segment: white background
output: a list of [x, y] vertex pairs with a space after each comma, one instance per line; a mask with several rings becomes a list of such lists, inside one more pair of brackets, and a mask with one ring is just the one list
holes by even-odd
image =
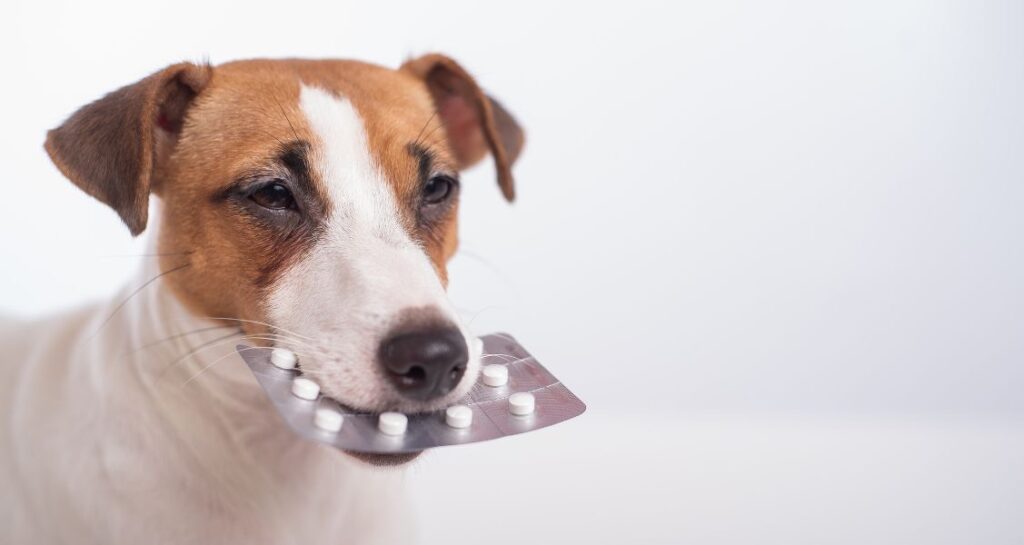
[[1024, 541], [1024, 395], [1024, 105], [1024, 5], [1018, 2], [675, 2], [581, 3], [448, 1], [36, 2], [17, 0], [3, 7], [0, 156], [3, 167], [0, 312], [35, 316], [106, 296], [129, 279], [146, 242], [132, 239], [113, 213], [79, 192], [51, 166], [41, 147], [45, 132], [82, 104], [174, 61], [274, 56], [351, 57], [396, 66], [409, 55], [438, 50], [456, 57], [517, 116], [529, 132], [527, 149], [516, 169], [520, 200], [510, 208], [502, 201], [487, 163], [464, 176], [463, 252], [453, 263], [453, 297], [477, 331], [511, 331], [589, 403], [584, 418], [531, 436], [435, 453], [409, 471], [425, 543], [552, 541], [694, 543], [773, 542], [1010, 543]]

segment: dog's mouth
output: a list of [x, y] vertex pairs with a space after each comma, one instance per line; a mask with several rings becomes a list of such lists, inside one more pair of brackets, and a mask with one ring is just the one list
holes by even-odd
[[[396, 453], [377, 453], [361, 452], [341, 449], [343, 453], [352, 457], [360, 461], [375, 467], [399, 467], [409, 463], [423, 454], [423, 451]], [[334, 398], [335, 403], [337, 403], [342, 410], [349, 412], [367, 412], [355, 408]]]
[[[397, 403], [392, 399], [382, 404], [371, 403], [369, 407], [352, 402], [339, 392], [334, 392], [325, 387], [320, 393], [331, 401], [344, 414], [377, 415], [386, 410], [411, 415], [434, 412], [451, 404], [451, 392], [443, 399], [438, 399], [429, 404], [421, 401], [409, 400], [407, 404]], [[340, 449], [342, 453], [370, 466], [381, 468], [397, 468], [408, 464], [423, 454], [423, 450], [408, 452], [366, 452]], [[295, 370], [304, 375], [306, 370], [300, 361], [295, 363]], [[459, 379], [465, 372], [465, 366], [459, 369]]]

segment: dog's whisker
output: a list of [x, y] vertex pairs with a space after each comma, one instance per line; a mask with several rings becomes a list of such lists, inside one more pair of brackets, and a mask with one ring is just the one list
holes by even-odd
[[310, 341], [314, 341], [314, 339], [302, 335], [288, 330], [270, 323], [256, 320], [251, 320], [239, 318], [227, 317], [220, 317], [204, 316], [201, 318], [218, 321], [234, 321], [242, 323], [247, 323], [255, 325], [260, 325], [295, 336], [296, 337], [305, 339]]
[[152, 284], [159, 279], [167, 275], [184, 269], [190, 266], [191, 262], [186, 264], [163, 271], [145, 282], [137, 288], [115, 307], [115, 308], [97, 329], [90, 338], [92, 338], [102, 330], [120, 310], [122, 310], [127, 303], [144, 289]]
[[[221, 356], [206, 365], [182, 384], [182, 388], [186, 386], [190, 383], [197, 379], [204, 373], [221, 361], [233, 355], [232, 352]], [[310, 376], [323, 376], [327, 373], [305, 369], [302, 369], [302, 374]], [[269, 350], [269, 347], [246, 347], [239, 350], [239, 352], [246, 352], [252, 350]], [[301, 357], [305, 357], [307, 355], [297, 352], [295, 353]]]
[[272, 98], [274, 99], [286, 121], [294, 136], [297, 142], [302, 140], [297, 133], [297, 132], [281, 103], [278, 99], [277, 96], [272, 94]]
[[[427, 147], [431, 147], [441, 145], [447, 140], [447, 136], [443, 133], [436, 135], [436, 137], [429, 140], [425, 137], [422, 142], [420, 146]], [[445, 126], [443, 124], [439, 124], [428, 136], [430, 136], [434, 134], [438, 128]]]
[[436, 118], [438, 114], [438, 109], [434, 108], [431, 115], [424, 124], [421, 128], [419, 132], [413, 142], [413, 146], [417, 146], [421, 144], [420, 138], [423, 136], [424, 132], [431, 122]]
[[[236, 326], [230, 325], [224, 325], [222, 326], [213, 326], [202, 328], [180, 333], [149, 342], [124, 353], [126, 355], [135, 353], [160, 344], [196, 334], [224, 329], [233, 328], [237, 329]], [[241, 334], [241, 329], [237, 331]]]
[[238, 335], [235, 331], [230, 334], [202, 343], [165, 365], [157, 374], [157, 381], [160, 381], [171, 368], [183, 361], [203, 351], [220, 345], [227, 341], [238, 339]]
[[478, 253], [464, 248], [460, 248], [456, 255], [466, 257], [476, 261], [482, 265], [493, 274], [512, 291], [518, 291], [515, 282], [503, 271], [489, 260]]
[[[188, 379], [180, 386], [184, 387], [191, 383], [216, 364], [225, 359], [233, 355], [233, 352], [228, 354], [225, 354], [217, 358], [202, 368]], [[241, 350], [245, 351], [261, 349], [266, 349], [266, 347], [248, 347]]]
[[275, 140], [280, 144], [281, 144], [282, 148], [286, 148], [287, 144], [277, 136], [273, 134], [269, 131], [257, 127], [258, 130], [264, 134], [271, 137]]
[[[243, 334], [239, 335], [239, 340], [266, 341], [274, 344], [271, 346], [262, 348], [275, 348], [281, 346], [280, 342], [285, 341], [304, 350], [308, 353], [312, 353], [320, 350], [319, 347], [312, 343], [277, 335], [269, 334]], [[292, 349], [290, 345], [288, 348], [297, 354], [301, 355], [300, 351]]]
[[[194, 348], [187, 353], [177, 358], [165, 366], [158, 374], [158, 381], [163, 379], [170, 368], [181, 363], [191, 357], [197, 356], [201, 352], [221, 346], [228, 342], [233, 342], [246, 337], [242, 335], [237, 335], [233, 334], [215, 339], [207, 343], [204, 343]], [[242, 348], [240, 351], [257, 350], [271, 350], [271, 347], [250, 346]], [[308, 353], [296, 351], [295, 353], [301, 358], [308, 358]], [[220, 357], [220, 359], [230, 356], [235, 352], [230, 352]]]
[[499, 309], [508, 308], [500, 305], [491, 305], [480, 309], [474, 312], [466, 324], [466, 327], [471, 329], [474, 323], [480, 315], [488, 311]]
[[501, 358], [505, 361], [515, 361], [523, 358], [518, 357], [506, 354], [482, 354], [479, 359], [483, 360], [489, 358]]
[[[274, 346], [266, 348], [271, 348], [279, 346], [278, 340], [279, 341], [283, 340], [278, 337], [265, 336], [261, 335], [245, 335], [241, 339], [264, 341], [274, 343]], [[295, 345], [308, 351], [314, 351], [319, 349], [316, 346], [311, 344], [293, 340], [289, 340], [290, 344]], [[301, 355], [300, 352], [289, 347], [289, 349], [296, 353], [297, 355]]]
[[127, 254], [115, 254], [99, 255], [95, 257], [104, 259], [109, 258], [127, 258], [150, 257], [165, 257], [185, 255], [191, 255], [195, 251], [185, 251], [181, 252], [151, 253]]
[[269, 333], [260, 333], [256, 334], [249, 334], [243, 335], [243, 338], [273, 342], [275, 346], [282, 346], [285, 344], [294, 345], [313, 350], [318, 350], [321, 348], [315, 342], [292, 338], [288, 336]]
[[[438, 130], [443, 127], [444, 127], [444, 123], [439, 123], [425, 135], [423, 137], [421, 143], [428, 143], [427, 140], [429, 138]], [[439, 137], [438, 141], [429, 142], [429, 144], [435, 144], [439, 143], [440, 139]]]
[[256, 335], [279, 338], [280, 339], [301, 341], [310, 343], [313, 342], [311, 339], [304, 338], [300, 338], [290, 334], [286, 333], [281, 333], [269, 331], [267, 332], [262, 332], [247, 334], [245, 335]]

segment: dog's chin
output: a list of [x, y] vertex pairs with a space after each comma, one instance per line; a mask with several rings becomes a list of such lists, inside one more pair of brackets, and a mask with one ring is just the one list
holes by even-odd
[[386, 468], [396, 468], [404, 466], [419, 457], [424, 451], [420, 451], [405, 453], [371, 453], [359, 452], [344, 450], [346, 454], [362, 462], [375, 467]]

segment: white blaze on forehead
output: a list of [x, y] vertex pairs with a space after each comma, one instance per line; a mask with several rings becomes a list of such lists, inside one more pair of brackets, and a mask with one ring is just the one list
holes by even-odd
[[402, 224], [393, 188], [381, 171], [371, 151], [362, 120], [351, 101], [318, 88], [303, 86], [300, 93], [300, 107], [315, 137], [311, 151], [310, 164], [327, 189], [328, 223], [321, 239], [304, 266], [300, 264], [297, 272], [311, 281], [314, 276], [322, 297], [334, 289], [342, 289], [338, 296], [350, 303], [365, 299], [370, 308], [352, 309], [379, 314], [396, 312], [402, 308], [432, 306], [444, 311], [447, 306], [443, 288], [423, 248], [412, 240]]
[[393, 192], [372, 156], [362, 120], [349, 99], [337, 97], [321, 89], [303, 85], [300, 94], [300, 106], [312, 130], [320, 138], [319, 146], [314, 145], [314, 163], [322, 179], [327, 185], [334, 214], [340, 215], [336, 222], [343, 228], [357, 226], [369, 229], [393, 242], [408, 238], [400, 223]]
[[[388, 403], [394, 405], [396, 393], [388, 384], [375, 358], [379, 346], [401, 319], [404, 309], [428, 308], [458, 325], [439, 279], [423, 248], [413, 241], [402, 225], [394, 190], [373, 158], [363, 122], [350, 101], [317, 88], [302, 86], [299, 105], [314, 135], [309, 163], [327, 190], [328, 221], [314, 248], [281, 275], [270, 296], [270, 320], [282, 329], [301, 336], [294, 346], [304, 370], [315, 372], [328, 392], [349, 404], [365, 408]], [[315, 361], [303, 360], [302, 351], [316, 353]], [[471, 362], [466, 377], [475, 377], [475, 362]]]

